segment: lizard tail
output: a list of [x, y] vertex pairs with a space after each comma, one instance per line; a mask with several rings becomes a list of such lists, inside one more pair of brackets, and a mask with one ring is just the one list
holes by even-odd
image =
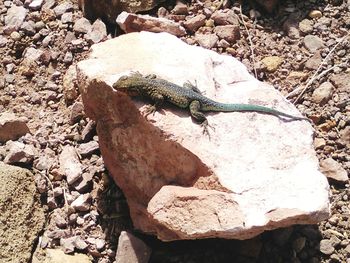
[[211, 111], [232, 112], [236, 111], [241, 112], [257, 112], [274, 115], [275, 116], [281, 116], [289, 118], [293, 120], [306, 120], [310, 122], [310, 119], [303, 117], [296, 116], [285, 113], [268, 107], [258, 105], [250, 104], [223, 104], [218, 107], [217, 105], [211, 109], [209, 110]]

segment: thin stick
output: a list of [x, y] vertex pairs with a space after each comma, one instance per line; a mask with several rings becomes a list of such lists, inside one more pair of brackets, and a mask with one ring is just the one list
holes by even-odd
[[[339, 44], [349, 35], [347, 34], [331, 49], [327, 55], [320, 64], [315, 72], [311, 78], [309, 79], [304, 88], [302, 88], [300, 87], [289, 93], [286, 97], [287, 98], [288, 98], [296, 94], [301, 90], [300, 94], [299, 95], [293, 103], [294, 104], [296, 104], [303, 95], [308, 88], [316, 79], [325, 74], [321, 72], [321, 74], [317, 75], [323, 65], [334, 51]], [[326, 72], [331, 71], [327, 69]]]
[[244, 19], [242, 11], [242, 7], [241, 2], [239, 6], [239, 7], [241, 19], [248, 36], [249, 46], [250, 52], [251, 50], [251, 55], [252, 59], [254, 72], [255, 78], [257, 78], [256, 61], [255, 60], [254, 47], [253, 43], [251, 39], [251, 36]]

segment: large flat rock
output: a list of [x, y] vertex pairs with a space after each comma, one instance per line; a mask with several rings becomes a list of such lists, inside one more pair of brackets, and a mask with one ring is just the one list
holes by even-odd
[[190, 46], [173, 36], [163, 33], [159, 34], [143, 32], [128, 34], [93, 46], [90, 58], [77, 64], [78, 80], [86, 113], [96, 121], [100, 147], [105, 163], [112, 176], [124, 192], [127, 198], [134, 226], [144, 232], [154, 234], [163, 240], [189, 239], [217, 237], [241, 239], [250, 238], [266, 230], [297, 224], [314, 224], [329, 217], [328, 183], [324, 175], [319, 171], [319, 165], [312, 144], [313, 129], [307, 121], [285, 121], [274, 116], [252, 112], [210, 113], [206, 115], [211, 126], [210, 137], [202, 134], [202, 128], [192, 120], [188, 112], [171, 106], [166, 106], [147, 119], [141, 116], [147, 101], [140, 99], [132, 99], [114, 90], [111, 86], [119, 77], [136, 70], [144, 74], [153, 74], [180, 85], [187, 81], [197, 84], [207, 97], [221, 102], [234, 103], [253, 103], [275, 108], [290, 114], [300, 115], [296, 108], [282, 97], [274, 88], [253, 78], [247, 71], [244, 65], [232, 57], [218, 54], [199, 47]]

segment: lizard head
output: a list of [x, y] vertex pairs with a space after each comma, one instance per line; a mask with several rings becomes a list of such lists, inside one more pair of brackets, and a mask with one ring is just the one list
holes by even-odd
[[113, 88], [120, 92], [125, 93], [128, 95], [133, 96], [135, 96], [139, 94], [139, 88], [140, 86], [139, 81], [139, 77], [134, 75], [132, 75], [128, 76], [126, 75], [119, 78], [118, 81], [113, 84]]

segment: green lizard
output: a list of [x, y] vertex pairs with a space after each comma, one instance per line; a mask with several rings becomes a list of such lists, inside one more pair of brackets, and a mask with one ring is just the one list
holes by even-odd
[[286, 117], [292, 120], [305, 120], [310, 121], [308, 118], [295, 116], [267, 107], [251, 104], [227, 104], [214, 101], [202, 95], [198, 88], [190, 83], [185, 83], [182, 87], [163, 79], [158, 78], [154, 75], [143, 76], [139, 72], [135, 72], [128, 76], [127, 75], [120, 77], [118, 81], [113, 84], [113, 88], [119, 91], [127, 94], [131, 96], [138, 96], [150, 98], [155, 104], [146, 110], [146, 116], [156, 111], [158, 107], [162, 105], [166, 101], [181, 108], [189, 108], [191, 116], [195, 119], [200, 122], [204, 129], [203, 132], [207, 132], [208, 121], [203, 112], [232, 112], [236, 111], [243, 112], [247, 112], [251, 111], [269, 114], [279, 117]]

